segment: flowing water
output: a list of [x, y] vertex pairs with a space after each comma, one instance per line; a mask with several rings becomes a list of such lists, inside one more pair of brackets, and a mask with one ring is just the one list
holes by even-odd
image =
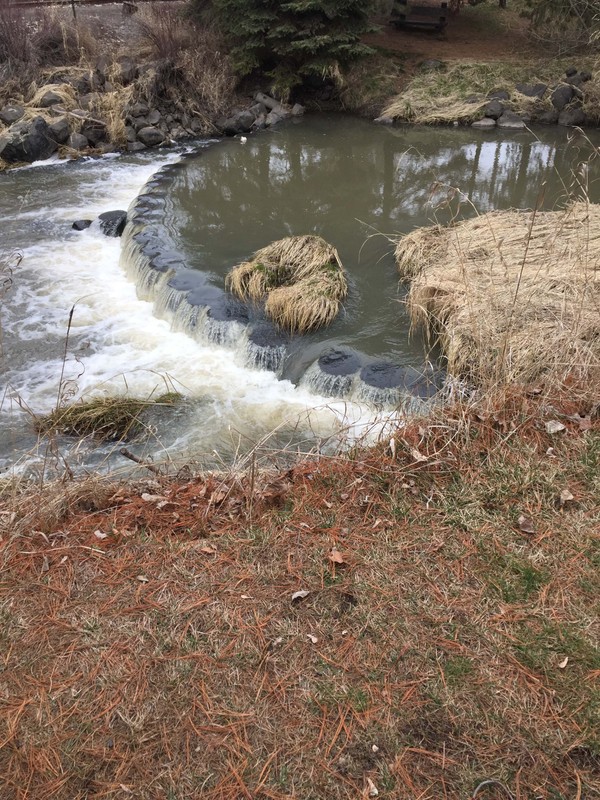
[[[1, 250], [12, 269], [5, 268], [0, 321], [0, 468], [37, 469], [50, 458], [65, 458], [72, 468], [112, 469], [125, 463], [114, 448], [65, 438], [56, 442], [38, 441], [32, 426], [33, 415], [51, 410], [59, 399], [121, 394], [149, 398], [170, 389], [181, 392], [187, 400], [174, 412], [157, 412], [151, 420], [153, 435], [130, 448], [146, 458], [196, 461], [202, 464], [228, 463], [272, 432], [273, 447], [305, 448], [340, 434], [360, 435], [386, 404], [374, 379], [379, 364], [421, 372], [428, 357], [434, 359], [418, 336], [411, 337], [387, 236], [431, 222], [498, 208], [560, 205], [585, 182], [592, 199], [599, 200], [594, 142], [557, 128], [498, 135], [459, 129], [382, 128], [362, 120], [328, 115], [311, 117], [248, 138], [199, 143], [197, 150], [184, 156], [175, 152], [42, 164], [0, 175]], [[272, 240], [296, 233], [318, 233], [336, 246], [349, 273], [351, 290], [344, 312], [330, 328], [314, 335], [273, 343], [273, 330], [266, 330], [266, 345], [282, 348], [278, 363], [261, 362], [252, 346], [263, 347], [261, 323], [240, 314], [226, 334], [213, 299], [223, 299], [223, 277], [226, 270]], [[95, 225], [82, 233], [71, 230], [72, 221], [130, 205], [143, 189], [147, 203], [129, 229], [159, 234], [161, 246], [182, 268], [151, 293], [127, 233], [124, 240], [106, 238]], [[211, 328], [192, 327], [181, 313], [181, 297], [210, 296]], [[316, 367], [332, 351], [358, 358], [351, 382]], [[159, 169], [159, 179], [142, 188]], [[67, 341], [69, 312], [74, 312]]]

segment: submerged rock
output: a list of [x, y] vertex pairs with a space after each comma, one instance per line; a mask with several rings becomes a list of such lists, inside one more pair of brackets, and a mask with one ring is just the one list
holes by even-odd
[[335, 348], [327, 351], [320, 356], [318, 360], [318, 366], [324, 373], [337, 376], [355, 374], [361, 367], [361, 360], [358, 354], [351, 350], [346, 350], [339, 348]]
[[496, 120], [490, 117], [486, 117], [472, 123], [471, 127], [476, 129], [483, 130], [490, 130], [496, 128]]

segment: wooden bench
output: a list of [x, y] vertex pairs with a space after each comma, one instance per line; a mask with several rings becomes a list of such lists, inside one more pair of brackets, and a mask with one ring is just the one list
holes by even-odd
[[399, 28], [415, 28], [422, 29], [443, 30], [447, 24], [448, 10], [448, 2], [442, 2], [438, 5], [422, 5], [411, 3], [409, 4], [408, 0], [397, 0], [392, 13], [392, 21], [395, 26]]

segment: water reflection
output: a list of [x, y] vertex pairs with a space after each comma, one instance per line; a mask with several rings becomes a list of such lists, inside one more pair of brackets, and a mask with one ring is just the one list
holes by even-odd
[[[374, 355], [385, 355], [414, 363], [423, 359], [423, 343], [409, 340], [409, 327], [401, 301], [390, 240], [372, 233], [393, 234], [438, 220], [510, 207], [553, 206], [564, 202], [576, 186], [574, 179], [581, 163], [598, 154], [590, 140], [556, 127], [530, 132], [485, 134], [471, 130], [440, 128], [382, 128], [363, 120], [330, 115], [313, 117], [250, 137], [245, 145], [238, 140], [221, 142], [190, 161], [177, 175], [169, 191], [170, 209], [166, 223], [185, 253], [188, 265], [209, 273], [216, 284], [222, 285], [226, 270], [269, 242], [292, 234], [317, 233], [335, 245], [350, 276], [352, 290], [345, 316], [315, 339], [331, 345], [348, 344]], [[589, 171], [591, 198], [598, 199], [598, 158], [592, 158]]]

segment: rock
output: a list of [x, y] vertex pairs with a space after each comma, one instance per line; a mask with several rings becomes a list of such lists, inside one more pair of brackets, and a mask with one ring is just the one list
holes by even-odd
[[128, 112], [130, 116], [135, 117], [146, 117], [150, 111], [149, 106], [145, 103], [141, 102], [137, 102], [129, 107]]
[[470, 104], [477, 104], [482, 102], [485, 98], [485, 96], [481, 94], [472, 94], [465, 98], [465, 103]]
[[562, 110], [558, 118], [558, 124], [562, 126], [574, 127], [575, 126], [582, 126], [586, 124], [587, 118], [585, 113], [581, 107], [570, 107]]
[[189, 135], [184, 128], [179, 125], [175, 125], [171, 128], [170, 133], [171, 137], [176, 140], [180, 140], [185, 138]]
[[484, 107], [483, 111], [484, 115], [496, 121], [504, 112], [505, 108], [503, 104], [499, 99], [493, 99]]
[[517, 83], [515, 88], [519, 93], [528, 97], [542, 99], [548, 88], [547, 84], [538, 83], [533, 85]]
[[496, 121], [494, 118], [486, 117], [482, 119], [474, 122], [473, 122], [471, 126], [473, 128], [481, 130], [490, 130], [496, 128]]
[[156, 109], [152, 109], [147, 115], [147, 120], [149, 125], [154, 126], [158, 124], [162, 119], [162, 114]]
[[572, 66], [565, 70], [565, 74], [567, 78], [574, 76], [578, 71], [576, 67]]
[[147, 126], [138, 131], [138, 139], [145, 145], [149, 147], [155, 146], [162, 143], [164, 140], [164, 135], [158, 128], [151, 126]]
[[203, 122], [198, 118], [196, 117], [191, 120], [190, 124], [190, 128], [193, 133], [203, 133]]
[[106, 81], [104, 85], [104, 91], [107, 93], [111, 93], [115, 91], [115, 86], [112, 82]]
[[574, 96], [574, 91], [572, 86], [564, 84], [561, 84], [555, 88], [552, 93], [551, 98], [552, 105], [560, 112], [571, 102]]
[[445, 69], [445, 63], [439, 60], [435, 59], [427, 59], [418, 64], [420, 71], [433, 71]]
[[580, 78], [582, 83], [588, 82], [593, 79], [592, 78], [592, 73], [591, 73], [587, 71], [584, 71], [580, 73]]
[[273, 110], [267, 114], [265, 122], [267, 126], [271, 126], [276, 124], [280, 122], [284, 119], [277, 111]]
[[255, 120], [253, 125], [253, 129], [258, 130], [264, 130], [267, 126], [266, 120], [267, 116], [265, 113], [261, 113]]
[[128, 142], [135, 142], [137, 139], [137, 134], [135, 130], [132, 126], [126, 126], [125, 129], [125, 133], [127, 141]]
[[146, 117], [142, 117], [138, 118], [134, 117], [127, 117], [131, 127], [137, 132], [146, 127], [148, 127], [148, 121]]
[[79, 133], [72, 133], [69, 137], [67, 143], [68, 147], [74, 150], [79, 151], [84, 150], [89, 147], [89, 143], [86, 137]]
[[305, 111], [305, 107], [298, 103], [297, 103], [295, 104], [294, 104], [291, 110], [291, 115], [296, 117], [304, 115]]
[[49, 125], [49, 135], [53, 140], [59, 144], [63, 144], [68, 140], [70, 133], [70, 126], [66, 117], [62, 117]]
[[496, 120], [497, 127], [505, 129], [513, 129], [515, 130], [524, 128], [525, 124], [520, 116], [513, 112], [507, 110]]
[[49, 90], [40, 98], [38, 106], [42, 108], [48, 108], [54, 105], [59, 104], [63, 102], [63, 98], [56, 92], [52, 90]]
[[76, 76], [68, 76], [65, 80], [65, 82], [72, 86], [78, 94], [83, 95], [90, 93], [92, 88], [91, 81], [89, 77], [85, 75], [80, 75]]
[[105, 82], [101, 75], [96, 72], [92, 72], [88, 80], [89, 87], [86, 91], [99, 92], [104, 91], [104, 86]]
[[100, 56], [95, 63], [95, 72], [104, 82], [108, 79], [112, 64], [112, 60], [107, 56]]
[[490, 100], [494, 100], [506, 101], [510, 99], [510, 96], [508, 92], [504, 90], [494, 90], [489, 92], [487, 96]]
[[223, 122], [222, 127], [223, 132], [227, 135], [236, 135], [236, 134], [249, 132], [252, 128], [256, 117], [253, 113], [247, 110], [246, 111], [242, 111], [227, 119]]
[[539, 124], [555, 124], [558, 122], [559, 112], [555, 109], [550, 110], [546, 110], [534, 113], [533, 121]]
[[81, 134], [87, 138], [91, 145], [95, 147], [102, 142], [106, 141], [107, 135], [106, 126], [99, 121], [88, 120], [81, 128]]
[[142, 151], [146, 149], [146, 145], [139, 141], [135, 141], [133, 142], [128, 142], [127, 147], [127, 151], [133, 153]]
[[89, 93], [84, 95], [79, 98], [79, 104], [82, 109], [89, 111], [95, 107], [99, 99], [98, 93]]
[[138, 76], [139, 70], [132, 58], [125, 56], [118, 59], [117, 63], [118, 65], [118, 74], [122, 83], [124, 84], [128, 84], [134, 81]]
[[23, 117], [25, 110], [22, 106], [14, 104], [10, 104], [3, 107], [0, 111], [0, 121], [7, 125], [11, 125], [19, 120]]
[[0, 138], [0, 157], [9, 163], [22, 162], [30, 163], [47, 158], [55, 152], [58, 146], [51, 136], [48, 123], [39, 115], [30, 121], [14, 123]]
[[86, 229], [91, 226], [93, 220], [85, 219], [77, 220], [72, 223], [72, 229], [77, 231], [81, 231]]
[[98, 218], [100, 223], [100, 227], [102, 231], [106, 236], [116, 238], [122, 235], [127, 219], [127, 212], [123, 210], [115, 210], [100, 214]]
[[376, 118], [375, 117], [374, 121], [376, 124], [385, 125], [393, 125], [395, 120], [391, 117], [387, 116], [381, 116]]

